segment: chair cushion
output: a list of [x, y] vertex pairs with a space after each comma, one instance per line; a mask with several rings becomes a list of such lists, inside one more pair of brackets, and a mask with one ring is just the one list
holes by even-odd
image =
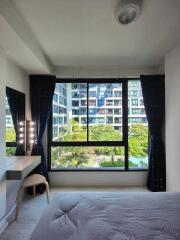
[[46, 180], [47, 179], [43, 176], [39, 174], [34, 174], [32, 175], [31, 175], [25, 178], [22, 185], [24, 187], [29, 187], [34, 185], [38, 185], [44, 183]]

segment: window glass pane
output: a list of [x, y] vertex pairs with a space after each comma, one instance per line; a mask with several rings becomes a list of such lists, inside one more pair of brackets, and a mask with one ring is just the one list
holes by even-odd
[[87, 118], [87, 108], [86, 110], [87, 102], [87, 84], [81, 83], [57, 83], [56, 86], [53, 101], [53, 126], [52, 135], [53, 141], [61, 141], [66, 142], [73, 141], [71, 142], [80, 141], [87, 141], [87, 132], [86, 128]]
[[16, 142], [16, 135], [13, 123], [12, 116], [10, 110], [10, 109], [7, 98], [6, 99], [6, 117], [5, 122], [6, 120], [5, 124], [6, 122], [6, 142]]
[[[135, 80], [133, 81], [128, 81], [128, 100], [129, 104], [128, 119], [128, 123], [129, 129], [128, 133], [129, 151], [129, 168], [147, 168], [148, 166], [148, 124], [144, 106], [141, 85], [140, 81]], [[138, 96], [135, 99], [134, 96]]]
[[120, 83], [115, 84], [111, 83], [96, 84], [92, 83], [94, 84], [89, 84], [89, 93], [94, 93], [89, 95], [89, 100], [88, 104], [89, 108], [89, 117], [88, 121], [89, 125], [89, 141], [118, 141], [122, 140], [122, 84]]
[[124, 169], [124, 147], [106, 146], [104, 147], [51, 147], [51, 165], [52, 169], [63, 168], [68, 168], [72, 167], [79, 168], [115, 168]]
[[16, 151], [16, 147], [6, 147], [6, 156], [14, 156]]

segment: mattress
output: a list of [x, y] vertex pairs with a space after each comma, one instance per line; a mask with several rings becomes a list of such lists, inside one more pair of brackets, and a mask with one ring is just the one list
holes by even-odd
[[83, 192], [74, 192], [69, 193], [58, 193], [44, 212], [31, 237], [30, 240], [112, 240], [171, 240], [180, 239], [180, 193], [129, 193]]

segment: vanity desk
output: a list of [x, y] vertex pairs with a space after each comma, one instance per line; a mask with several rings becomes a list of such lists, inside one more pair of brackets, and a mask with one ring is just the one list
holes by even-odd
[[40, 164], [41, 160], [41, 156], [11, 156], [6, 158], [6, 180], [21, 180], [25, 178], [30, 172]]

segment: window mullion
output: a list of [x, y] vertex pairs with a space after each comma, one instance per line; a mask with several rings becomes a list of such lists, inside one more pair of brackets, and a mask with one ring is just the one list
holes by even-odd
[[86, 103], [87, 107], [87, 142], [89, 142], [89, 83], [87, 83], [87, 105]]

